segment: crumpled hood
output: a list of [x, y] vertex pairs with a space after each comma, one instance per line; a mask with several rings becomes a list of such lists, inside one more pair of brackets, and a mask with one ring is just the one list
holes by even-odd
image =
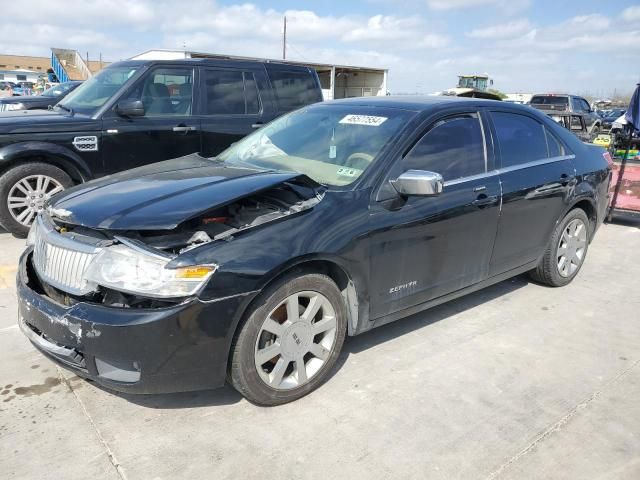
[[281, 183], [305, 176], [297, 173], [269, 171], [230, 166], [194, 154], [162, 162], [123, 172], [77, 186], [63, 192], [53, 198], [48, 211], [52, 216], [68, 223], [99, 229], [126, 230], [158, 230], [173, 229], [183, 222], [207, 211], [232, 202], [247, 195], [271, 188]]

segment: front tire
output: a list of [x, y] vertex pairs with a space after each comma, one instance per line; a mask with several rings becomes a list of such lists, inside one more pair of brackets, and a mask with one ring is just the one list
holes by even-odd
[[19, 238], [25, 238], [32, 222], [39, 211], [43, 210], [45, 203], [55, 194], [73, 185], [73, 181], [66, 172], [55, 166], [37, 161], [18, 165], [6, 171], [0, 178], [0, 225], [15, 236]]
[[346, 308], [341, 294], [335, 283], [324, 274], [299, 274], [283, 277], [264, 292], [249, 312], [236, 337], [231, 348], [229, 377], [234, 388], [250, 401], [258, 405], [273, 406], [297, 400], [314, 390], [326, 380], [340, 353], [346, 333], [347, 321]]
[[589, 220], [585, 212], [580, 207], [570, 211], [556, 227], [546, 250], [537, 268], [529, 272], [533, 280], [550, 286], [557, 287], [566, 285], [572, 281], [581, 269], [587, 254], [589, 243]]

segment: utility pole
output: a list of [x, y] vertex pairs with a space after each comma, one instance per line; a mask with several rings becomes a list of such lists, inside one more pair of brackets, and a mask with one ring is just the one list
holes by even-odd
[[286, 45], [287, 25], [287, 21], [286, 16], [284, 16], [283, 37], [283, 50], [282, 57], [284, 61], [286, 58]]

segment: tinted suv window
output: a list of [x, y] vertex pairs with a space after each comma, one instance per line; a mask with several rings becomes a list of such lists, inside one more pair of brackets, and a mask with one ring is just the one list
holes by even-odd
[[281, 110], [292, 110], [310, 104], [322, 101], [321, 93], [315, 78], [310, 72], [280, 69], [268, 67], [268, 74], [279, 106]]
[[492, 117], [495, 128], [501, 155], [502, 168], [517, 165], [536, 160], [547, 158], [547, 148], [543, 125], [537, 121], [527, 116], [523, 115], [501, 112], [492, 112]]
[[215, 70], [205, 70], [205, 86], [207, 102], [206, 114], [245, 114], [244, 86], [243, 73], [239, 71]]
[[253, 74], [249, 72], [209, 69], [204, 72], [205, 81], [206, 105], [206, 114], [214, 115], [221, 114], [256, 114], [260, 111], [260, 106], [257, 87]]
[[156, 116], [191, 116], [193, 83], [193, 70], [189, 68], [158, 68], [145, 77], [127, 96], [127, 98], [141, 100], [145, 108], [145, 116], [149, 117]]
[[485, 172], [485, 165], [484, 146], [482, 132], [478, 117], [470, 114], [470, 115], [452, 117], [437, 122], [418, 142], [406, 156], [403, 160], [403, 166], [405, 170], [414, 169], [430, 171], [440, 173], [445, 181], [477, 174]]
[[255, 114], [259, 113], [260, 109], [259, 97], [257, 85], [254, 75], [251, 73], [245, 72], [244, 75], [245, 86], [246, 108], [246, 114]]

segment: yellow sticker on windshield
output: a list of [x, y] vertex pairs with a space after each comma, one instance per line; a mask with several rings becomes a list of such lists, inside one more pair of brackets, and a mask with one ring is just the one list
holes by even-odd
[[387, 117], [363, 115], [350, 114], [347, 115], [338, 122], [341, 124], [363, 125], [367, 126], [379, 126], [387, 120]]

